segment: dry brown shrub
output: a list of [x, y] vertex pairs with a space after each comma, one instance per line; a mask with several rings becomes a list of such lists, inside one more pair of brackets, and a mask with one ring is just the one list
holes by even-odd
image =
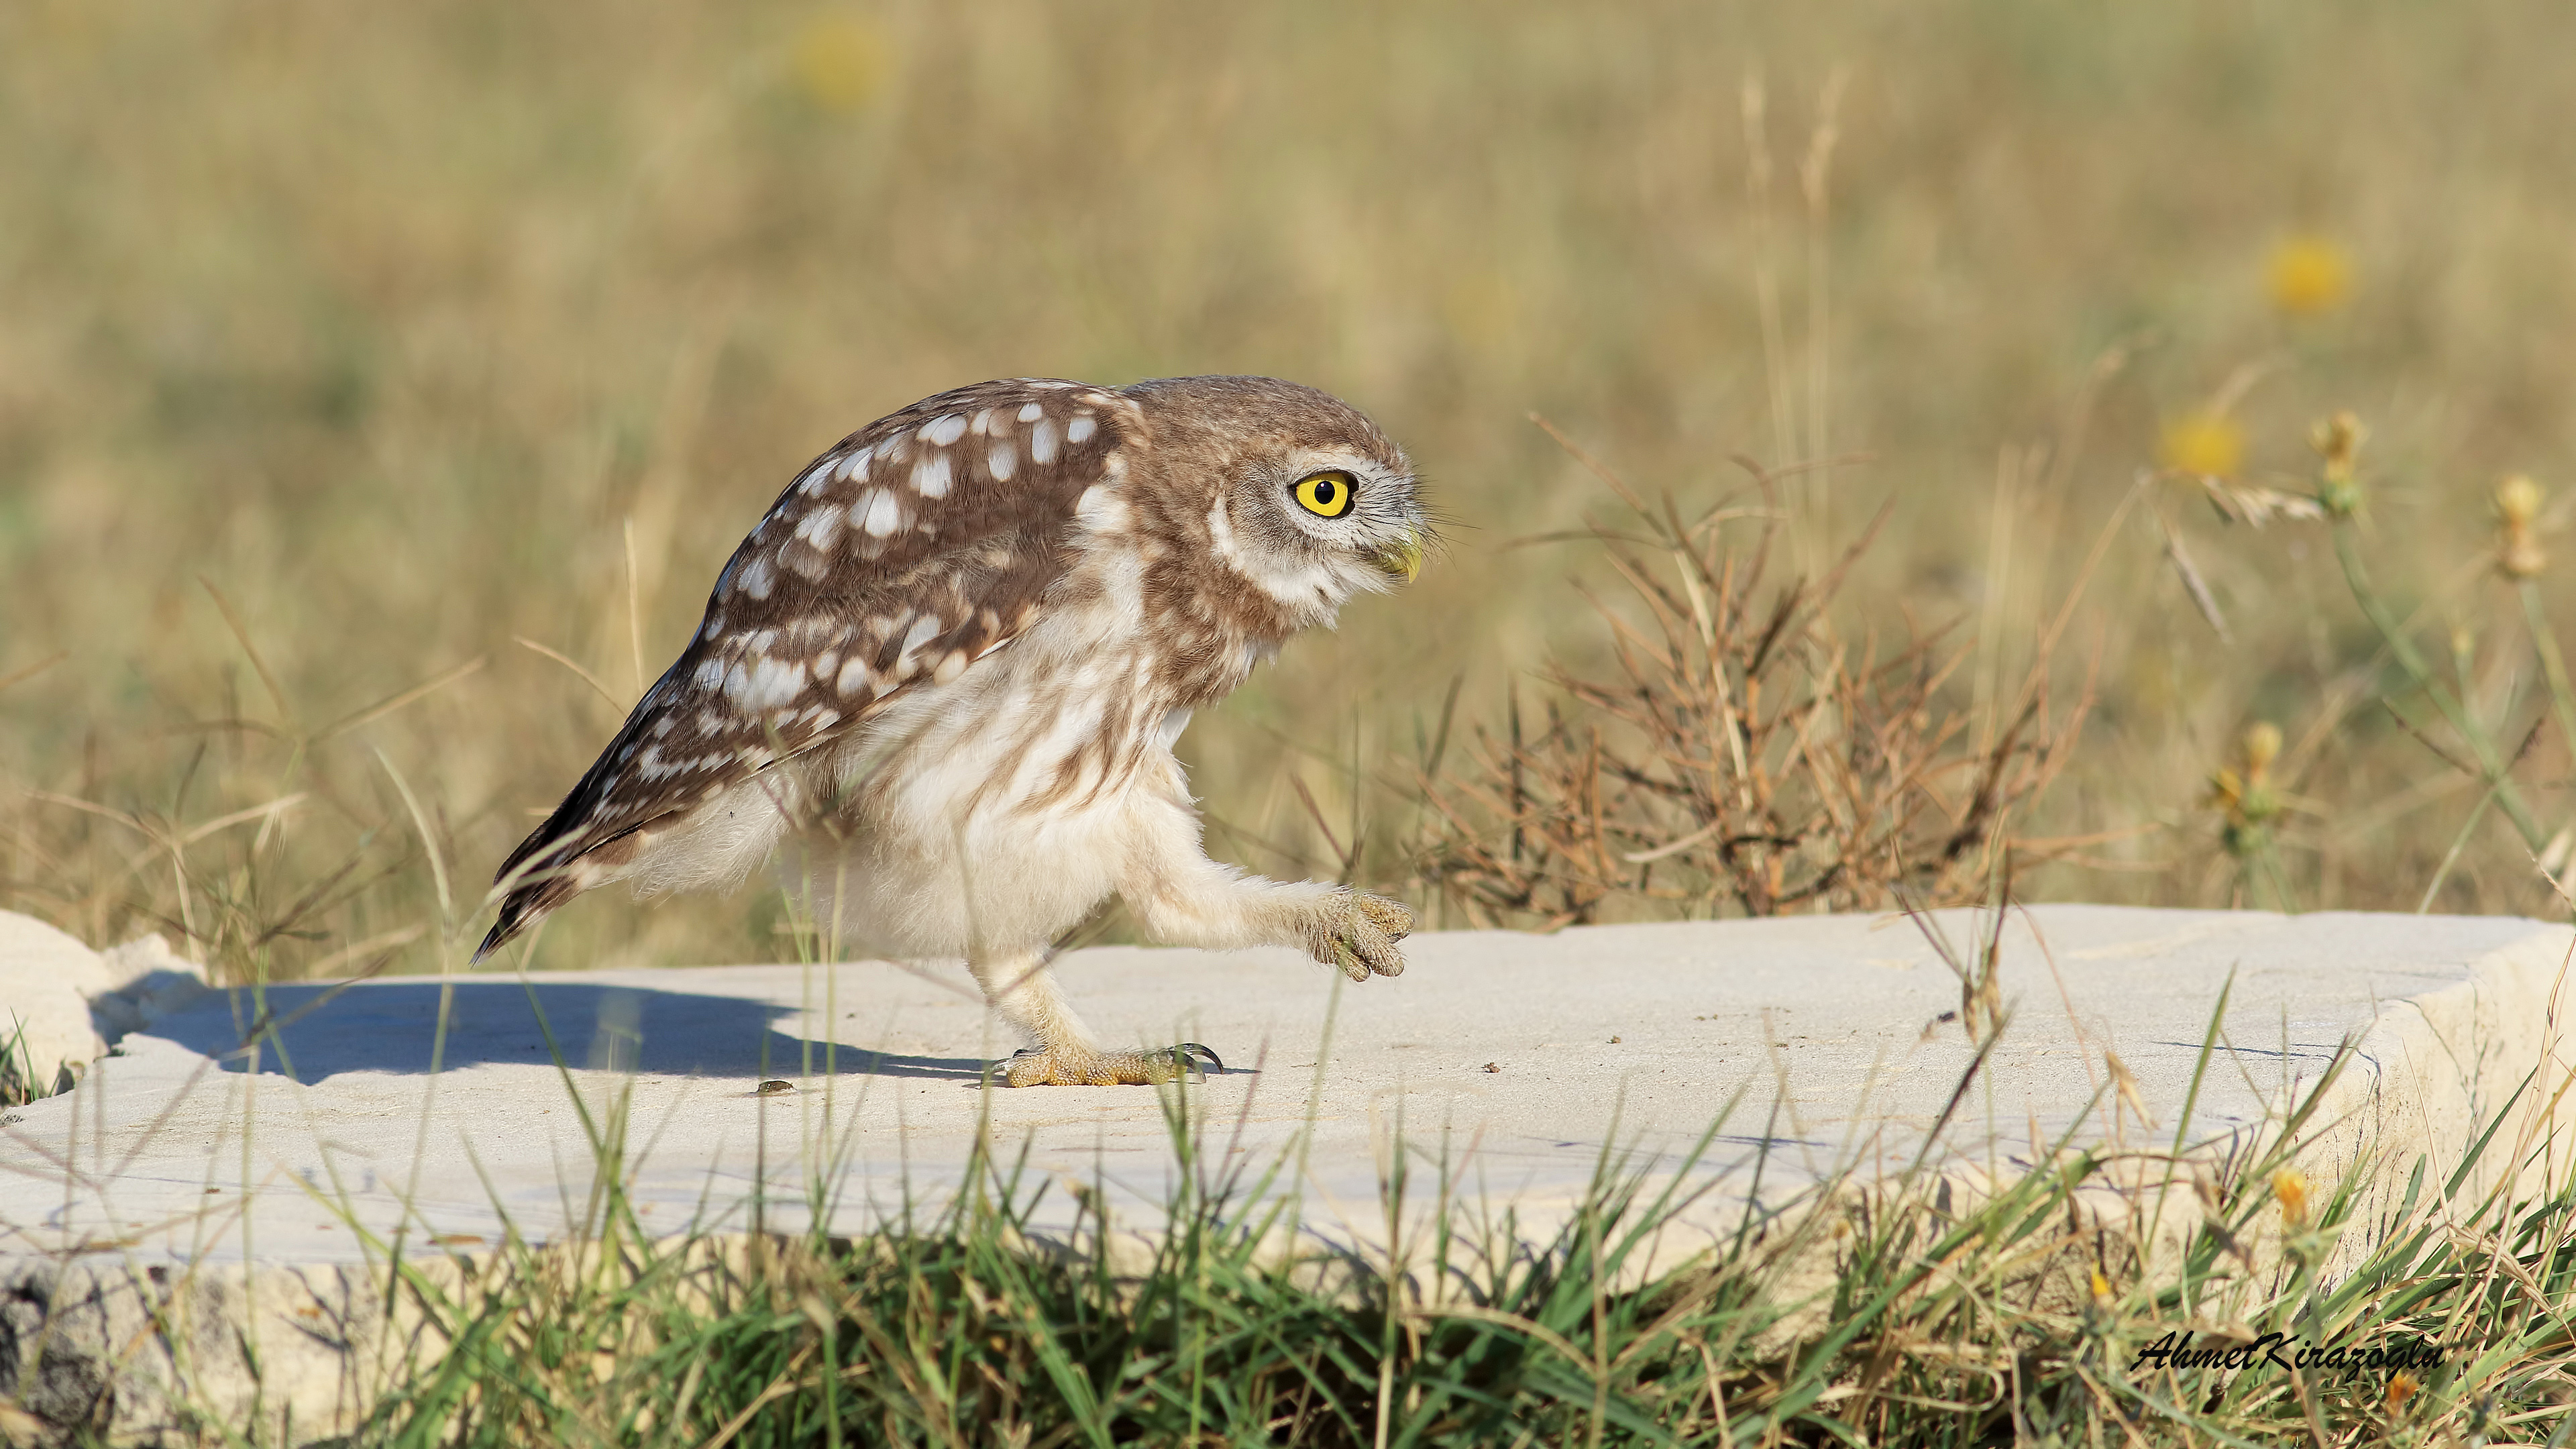
[[1562, 926], [1617, 915], [1770, 915], [1806, 910], [1869, 910], [1982, 902], [2007, 851], [2026, 863], [2062, 854], [2085, 841], [2017, 836], [2013, 830], [2066, 766], [2092, 697], [2091, 678], [2064, 707], [2052, 699], [2049, 628], [2026, 678], [1990, 712], [1972, 709], [1951, 684], [1972, 653], [1907, 620], [1903, 639], [1889, 641], [1875, 622], [1897, 611], [1867, 606], [1840, 612], [1869, 619], [1856, 639], [1838, 621], [1837, 600], [1889, 515], [1885, 508], [1819, 576], [1774, 584], [1786, 546], [1776, 477], [1744, 459], [1763, 507], [1725, 501], [1687, 522], [1668, 493], [1653, 504], [1569, 443], [1568, 450], [1616, 494], [1630, 517], [1570, 536], [1599, 548], [1627, 594], [1617, 603], [1584, 591], [1609, 632], [1609, 671], [1549, 667], [1543, 723], [1530, 728], [1515, 690], [1502, 735], [1478, 728], [1465, 770], [1424, 776], [1433, 827], [1418, 873], [1478, 924]]

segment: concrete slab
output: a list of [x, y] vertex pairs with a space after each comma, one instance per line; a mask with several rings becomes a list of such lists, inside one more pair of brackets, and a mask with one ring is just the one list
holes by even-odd
[[[194, 1260], [363, 1261], [343, 1213], [377, 1234], [497, 1242], [507, 1221], [532, 1239], [564, 1232], [587, 1199], [593, 1156], [575, 1095], [596, 1115], [627, 1095], [633, 1190], [669, 1228], [747, 1226], [757, 1198], [770, 1226], [799, 1226], [815, 1175], [837, 1196], [836, 1229], [955, 1182], [977, 1133], [1047, 1173], [1107, 1179], [1142, 1200], [1158, 1200], [1173, 1162], [1165, 1113], [1151, 1088], [987, 1090], [981, 1067], [1004, 1052], [961, 969], [858, 963], [391, 980], [220, 992], [133, 1035], [73, 1093], [21, 1109], [0, 1155], [0, 1252], [53, 1254], [111, 1248]], [[1439, 1149], [1493, 1198], [1577, 1193], [1609, 1145], [1671, 1167], [1740, 1093], [1707, 1166], [1742, 1172], [1767, 1148], [1771, 1174], [1821, 1175], [1865, 1153], [1910, 1156], [1971, 1061], [1957, 981], [1910, 922], [1843, 917], [1416, 937], [1405, 977], [1354, 988], [1293, 954], [1104, 948], [1070, 954], [1060, 968], [1075, 999], [1109, 1040], [1209, 1042], [1230, 1065], [1192, 1090], [1191, 1111], [1223, 1129], [1237, 1157], [1267, 1161], [1311, 1122], [1306, 1181], [1324, 1203], [1369, 1214], [1396, 1132], [1419, 1154]], [[2224, 1028], [2230, 1059], [2204, 1086], [2194, 1140], [2249, 1125], [2326, 1067], [2341, 1040], [2436, 1017], [2444, 992], [2487, 999], [2499, 1018], [2542, 1010], [2569, 933], [2525, 920], [2178, 912], [2055, 905], [2031, 913], [2056, 962], [2053, 974], [2025, 920], [2009, 924], [2001, 979], [2014, 1020], [1949, 1144], [1954, 1152], [2021, 1151], [2092, 1116], [2107, 1131], [2105, 1049], [2119, 1053], [2161, 1133], [2171, 1132], [2222, 986], [2237, 977]], [[2515, 1059], [2463, 1080], [2513, 1084], [2536, 1058], [2499, 1038], [2474, 1049]], [[2408, 1044], [2386, 1031], [2365, 1046], [2362, 1077], [2427, 1067], [2385, 1057]], [[240, 1043], [263, 1009], [283, 1024], [252, 1066]], [[1974, 928], [1965, 912], [1939, 921], [1964, 949]]]
[[195, 999], [204, 985], [201, 969], [174, 956], [161, 936], [147, 935], [101, 953], [46, 923], [16, 913], [0, 911], [0, 1071], [50, 1092], [78, 1077], [108, 1047], [108, 1038], [136, 1028]]
[[[801, 1228], [817, 1208], [839, 1233], [955, 1188], [978, 1137], [1039, 1173], [1105, 1184], [1133, 1221], [1148, 1221], [1176, 1169], [1164, 1096], [1147, 1088], [991, 1090], [982, 1065], [1005, 1052], [961, 969], [863, 963], [391, 980], [214, 993], [129, 1035], [73, 1092], [20, 1109], [0, 1140], [0, 1264], [60, 1286], [71, 1267], [292, 1269], [313, 1300], [346, 1300], [373, 1253], [362, 1235], [457, 1252], [578, 1231], [598, 1168], [586, 1127], [622, 1100], [628, 1127], [623, 1171], [650, 1224], [669, 1231]], [[1755, 1193], [1776, 1202], [1844, 1169], [1907, 1162], [1951, 1105], [1975, 1051], [1957, 1020], [1962, 986], [1911, 921], [1823, 917], [1415, 937], [1406, 976], [1356, 987], [1293, 954], [1103, 948], [1059, 963], [1075, 1002], [1112, 1042], [1205, 1041], [1229, 1063], [1185, 1097], [1215, 1160], [1269, 1166], [1301, 1136], [1308, 1230], [1360, 1249], [1380, 1236], [1379, 1189], [1399, 1139], [1425, 1187], [1436, 1164], [1486, 1203], [1516, 1200], [1532, 1233], [1580, 1195], [1607, 1150], [1643, 1170], [1692, 1171], [1712, 1180], [1711, 1227]], [[2451, 1165], [2554, 1044], [2571, 932], [2523, 919], [2190, 912], [2047, 905], [2008, 920], [1999, 969], [2010, 1027], [1943, 1134], [1943, 1152], [2003, 1172], [2061, 1133], [2162, 1149], [2176, 1132], [2222, 1151], [2322, 1074], [2347, 1038], [2358, 1048], [2308, 1151], [2317, 1172], [2334, 1172], [2368, 1146]], [[2186, 1125], [2178, 1121], [2223, 989], [2222, 1045]], [[2126, 1066], [2149, 1124], [2113, 1109], [2109, 1052]], [[1933, 918], [1966, 957], [1978, 932], [1971, 912]], [[270, 1046], [241, 1046], [262, 1018], [278, 1023]]]

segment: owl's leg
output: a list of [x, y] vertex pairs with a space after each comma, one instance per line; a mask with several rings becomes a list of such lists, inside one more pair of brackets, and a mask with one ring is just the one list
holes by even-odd
[[989, 953], [970, 960], [970, 968], [992, 1009], [1033, 1042], [998, 1066], [995, 1078], [1008, 1086], [1145, 1085], [1169, 1081], [1186, 1071], [1224, 1070], [1214, 1051], [1194, 1042], [1152, 1051], [1105, 1051], [1062, 998], [1045, 952], [1027, 950]]
[[1183, 799], [1157, 797], [1137, 813], [1118, 890], [1146, 932], [1163, 943], [1225, 949], [1262, 945], [1288, 945], [1340, 970], [1354, 982], [1401, 974], [1405, 963], [1398, 943], [1414, 929], [1413, 913], [1398, 902], [1325, 882], [1275, 882], [1208, 859], [1201, 849], [1198, 819]]

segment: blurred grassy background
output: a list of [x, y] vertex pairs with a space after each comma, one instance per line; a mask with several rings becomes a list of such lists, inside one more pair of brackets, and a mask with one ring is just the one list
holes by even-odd
[[[1850, 5], [1188, 3], [336, 5], [24, 0], [0, 16], [0, 682], [0, 807], [0, 901], [101, 941], [173, 923], [240, 970], [432, 966], [438, 894], [462, 917], [503, 852], [568, 785], [693, 624], [718, 563], [798, 465], [857, 424], [938, 388], [1000, 374], [1280, 373], [1350, 396], [1408, 446], [1452, 519], [1452, 547], [1409, 595], [1352, 608], [1338, 637], [1304, 640], [1187, 739], [1219, 852], [1272, 873], [1329, 869], [1332, 854], [1289, 779], [1370, 832], [1374, 873], [1401, 873], [1408, 756], [1458, 679], [1462, 721], [1493, 718], [1511, 676], [1600, 647], [1567, 550], [1503, 545], [1576, 522], [1604, 497], [1527, 418], [1540, 411], [1639, 485], [1706, 501], [1742, 483], [1727, 457], [1866, 456], [1831, 473], [1832, 536], [1896, 499], [1861, 596], [1887, 620], [1961, 621], [1985, 668], [2015, 665], [2140, 469], [2171, 453], [2252, 481], [2308, 471], [2308, 421], [2347, 405], [2372, 423], [2370, 545], [2379, 580], [2464, 645], [2464, 685], [2515, 739], [2534, 705], [2515, 613], [2476, 572], [2499, 474], [2566, 474], [2576, 373], [2576, 131], [2562, 77], [2576, 12], [2541, 0], [2323, 5], [1874, 0]], [[2206, 781], [2254, 718], [2306, 736], [2281, 870], [2291, 904], [2413, 906], [2479, 791], [2371, 709], [2319, 713], [2376, 649], [2312, 523], [2225, 527], [2185, 484], [2160, 484], [2111, 538], [2066, 654], [2099, 659], [2102, 701], [2050, 825], [2127, 836], [2022, 884], [2045, 895], [2181, 902], [2241, 899]], [[783, 949], [774, 891], [642, 910], [602, 892], [549, 929], [540, 962], [769, 958]], [[2541, 911], [2525, 844], [2490, 820], [2439, 893], [2443, 909]], [[2569, 813], [2567, 743], [2545, 735], [2519, 770], [2553, 824]], [[2222, 644], [2165, 559], [2162, 513], [2233, 626]], [[2109, 349], [2128, 360], [2099, 384], [2076, 450], [2069, 423]]]

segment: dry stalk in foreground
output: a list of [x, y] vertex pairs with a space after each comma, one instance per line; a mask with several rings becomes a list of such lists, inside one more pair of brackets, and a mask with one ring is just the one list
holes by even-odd
[[[1856, 641], [1841, 636], [1829, 615], [1853, 567], [1887, 519], [1885, 509], [1822, 577], [1764, 589], [1780, 537], [1776, 511], [1717, 508], [1686, 524], [1668, 496], [1654, 507], [1570, 444], [1566, 446], [1627, 505], [1638, 532], [1594, 525], [1576, 537], [1601, 548], [1629, 594], [1622, 607], [1586, 594], [1610, 631], [1614, 672], [1595, 677], [1558, 666], [1542, 676], [1558, 693], [1533, 729], [1513, 696], [1503, 737], [1479, 727], [1466, 771], [1423, 780], [1433, 824], [1419, 874], [1480, 924], [1584, 923], [1624, 900], [1627, 914], [1750, 915], [1981, 902], [2001, 851], [2035, 863], [2082, 843], [2014, 838], [2010, 828], [2065, 767], [2091, 697], [2090, 683], [2063, 712], [2051, 703], [2049, 658], [2059, 627], [2044, 630], [2028, 677], [1984, 720], [1944, 690], [1970, 653], [1913, 629], [1893, 644], [1871, 627]], [[1749, 546], [1729, 540], [1728, 525], [1759, 525]], [[1767, 499], [1774, 479], [1747, 462]]]

